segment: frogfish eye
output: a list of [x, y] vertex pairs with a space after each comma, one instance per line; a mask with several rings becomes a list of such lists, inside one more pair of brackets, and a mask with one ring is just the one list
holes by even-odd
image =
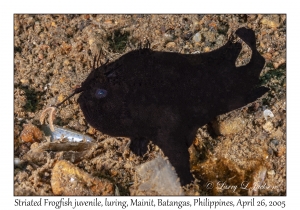
[[108, 92], [104, 89], [97, 89], [95, 95], [97, 99], [98, 97], [98, 99], [106, 97], [107, 93]]

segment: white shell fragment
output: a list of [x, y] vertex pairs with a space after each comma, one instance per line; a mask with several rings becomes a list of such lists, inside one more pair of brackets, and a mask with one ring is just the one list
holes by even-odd
[[156, 191], [160, 195], [183, 195], [179, 179], [175, 171], [170, 163], [162, 157], [159, 154], [156, 158], [139, 166], [136, 167], [136, 171], [140, 179], [139, 188], [138, 186], [138, 191], [145, 191], [143, 192]]
[[26, 163], [22, 160], [20, 158], [16, 157], [15, 159], [14, 157], [14, 166], [17, 167], [22, 168]]
[[251, 196], [255, 196], [259, 195], [259, 191], [261, 186], [264, 186], [264, 181], [266, 177], [267, 172], [267, 168], [263, 166], [261, 166], [254, 172], [253, 177], [253, 186], [248, 189], [248, 195]]
[[271, 110], [267, 109], [265, 109], [263, 113], [265, 120], [269, 119], [268, 118], [268, 117], [273, 118], [274, 116], [274, 115]]
[[93, 138], [87, 135], [85, 135], [79, 132], [68, 129], [55, 125], [53, 125], [54, 129], [54, 131], [51, 131], [50, 127], [47, 125], [43, 125], [42, 128], [45, 134], [45, 136], [50, 136], [50, 141], [59, 140], [64, 139], [70, 142], [80, 142], [84, 141], [89, 142], [93, 142], [94, 140]]
[[21, 162], [20, 158], [14, 158], [14, 164], [15, 166], [19, 166]]

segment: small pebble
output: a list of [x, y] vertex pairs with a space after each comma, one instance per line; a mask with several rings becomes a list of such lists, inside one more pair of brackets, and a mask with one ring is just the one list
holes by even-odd
[[226, 39], [224, 35], [222, 34], [218, 36], [216, 40], [216, 45], [218, 46], [222, 46], [224, 43]]
[[43, 135], [39, 128], [32, 124], [25, 124], [22, 132], [20, 137], [23, 142], [28, 142], [32, 143], [35, 142], [39, 141], [38, 142], [42, 140]]
[[192, 37], [193, 33], [191, 31], [187, 31], [189, 32], [184, 33], [182, 37], [184, 40], [188, 40]]
[[249, 20], [254, 21], [255, 20], [257, 15], [251, 14], [253, 15], [248, 15]]
[[64, 66], [68, 66], [70, 63], [71, 62], [67, 59], [65, 59], [63, 63]]
[[39, 53], [38, 56], [39, 59], [42, 60], [44, 59], [44, 57], [42, 53]]
[[207, 33], [206, 31], [203, 35], [205, 38], [205, 40], [211, 43], [216, 41], [216, 33], [209, 31]]
[[216, 121], [213, 123], [213, 127], [215, 131], [218, 135], [222, 135], [224, 136], [236, 133], [240, 131], [245, 128], [246, 124], [245, 120], [239, 117], [234, 117], [226, 119], [223, 121]]
[[286, 151], [286, 147], [282, 145], [283, 146], [279, 146], [277, 156], [279, 157], [283, 157], [281, 156], [285, 155]]
[[266, 60], [270, 61], [272, 58], [272, 54], [270, 53], [266, 53], [262, 55]]
[[[57, 99], [58, 103], [62, 102], [65, 98], [66, 97], [62, 94], [60, 94]], [[61, 79], [62, 81], [64, 80], [62, 79]]]
[[263, 125], [263, 129], [268, 132], [271, 133], [274, 127], [273, 126], [272, 122], [269, 121], [267, 122]]
[[273, 62], [273, 65], [275, 69], [279, 68], [281, 65], [286, 63], [286, 60], [283, 58], [282, 58], [276, 62]]
[[180, 37], [182, 33], [181, 29], [180, 28], [176, 28], [175, 31], [175, 36]]
[[270, 16], [264, 17], [261, 21], [261, 22], [263, 25], [267, 25], [270, 28], [278, 28], [280, 26], [279, 19], [279, 15], [272, 15]]
[[54, 166], [52, 171], [51, 184], [54, 195], [73, 196], [81, 196], [86, 195], [93, 196], [106, 195], [106, 196], [110, 195], [114, 195], [114, 185], [109, 181], [105, 179], [92, 176], [77, 167], [69, 162], [64, 160], [59, 160]]
[[87, 133], [91, 135], [94, 135], [96, 133], [96, 129], [92, 127], [89, 127], [86, 132]]
[[28, 86], [30, 84], [28, 79], [22, 79], [19, 81], [23, 84], [21, 85]]
[[198, 21], [194, 21], [193, 24], [193, 31], [195, 32], [200, 30], [200, 25]]
[[271, 157], [272, 156], [274, 152], [273, 153], [273, 149], [269, 147], [268, 149], [268, 153]]
[[165, 42], [172, 42], [174, 39], [175, 38], [173, 34], [166, 33], [163, 35], [164, 37]]
[[279, 144], [279, 141], [276, 139], [274, 139], [269, 142], [273, 144], [276, 146]]
[[210, 47], [206, 46], [207, 47], [204, 47], [203, 51], [205, 52], [209, 52], [210, 51]]
[[[272, 138], [281, 139], [282, 139], [282, 138], [284, 134], [281, 130], [282, 129], [278, 129], [272, 134]], [[275, 127], [277, 127], [276, 125]]]
[[270, 178], [274, 176], [275, 175], [275, 171], [273, 170], [271, 170], [267, 172], [268, 176], [268, 178]]
[[117, 24], [118, 23], [113, 20], [105, 20], [103, 24], [104, 27], [108, 29], [111, 28], [112, 28], [117, 25]]
[[176, 47], [176, 43], [174, 42], [169, 42], [168, 44], [167, 42], [166, 48], [170, 49], [174, 49]]

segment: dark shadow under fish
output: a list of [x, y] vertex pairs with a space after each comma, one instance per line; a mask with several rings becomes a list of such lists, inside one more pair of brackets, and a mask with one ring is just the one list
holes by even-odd
[[149, 49], [142, 49], [129, 52], [113, 62], [93, 69], [89, 76], [74, 93], [82, 92], [78, 101], [88, 123], [102, 132], [114, 136], [123, 136], [130, 137], [132, 141], [130, 147], [135, 154], [142, 155], [147, 151], [147, 145], [150, 141], [159, 146], [175, 168], [182, 185], [190, 183], [193, 179], [190, 169], [188, 148], [192, 143], [198, 128], [206, 124], [218, 115], [223, 114], [251, 103], [267, 92], [268, 88], [258, 86], [260, 73], [266, 62], [256, 49], [255, 34], [251, 29], [241, 28], [235, 32], [252, 50], [252, 56], [250, 61], [246, 66], [236, 67], [235, 62], [242, 48], [240, 43], [234, 43], [230, 41], [220, 48], [211, 52], [191, 55], [167, 52], [156, 52]]

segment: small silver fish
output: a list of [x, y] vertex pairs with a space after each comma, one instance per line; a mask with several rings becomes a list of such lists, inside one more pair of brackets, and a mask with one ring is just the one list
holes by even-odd
[[89, 136], [73, 130], [65, 128], [55, 125], [53, 125], [54, 129], [54, 131], [51, 131], [50, 126], [46, 125], [43, 125], [42, 128], [46, 136], [50, 136], [50, 140], [51, 142], [55, 140], [64, 139], [68, 140], [70, 142], [80, 142], [84, 141], [89, 142], [94, 142], [94, 140], [93, 138]]

